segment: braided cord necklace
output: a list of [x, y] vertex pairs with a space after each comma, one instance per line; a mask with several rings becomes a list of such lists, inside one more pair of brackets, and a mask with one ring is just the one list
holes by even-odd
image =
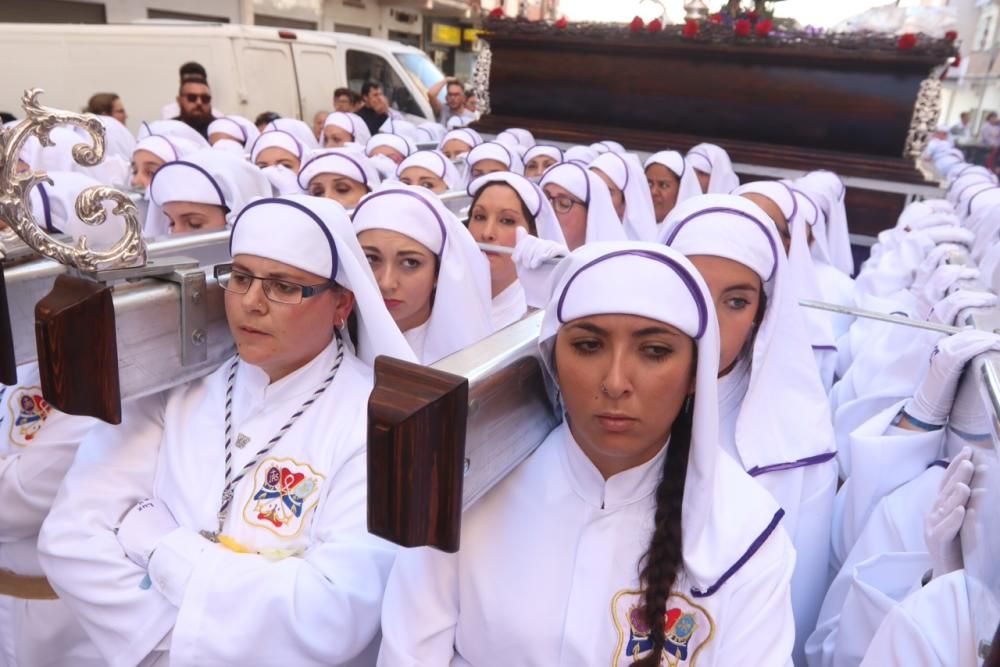
[[314, 392], [286, 422], [278, 431], [252, 458], [234, 477], [232, 459], [232, 402], [236, 372], [239, 360], [238, 356], [233, 359], [227, 381], [225, 425], [225, 484], [221, 497], [220, 508], [217, 516], [219, 524], [218, 531], [214, 532], [205, 530], [201, 531], [202, 536], [214, 542], [218, 542], [224, 523], [230, 512], [236, 487], [249, 471], [257, 467], [262, 459], [267, 456], [296, 422], [319, 397], [323, 394], [333, 381], [342, 363], [344, 355], [344, 348], [339, 331], [336, 331], [337, 355], [330, 371]]

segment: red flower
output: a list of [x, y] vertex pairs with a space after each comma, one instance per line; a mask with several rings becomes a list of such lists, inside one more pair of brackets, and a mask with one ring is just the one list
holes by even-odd
[[751, 22], [747, 19], [739, 19], [734, 26], [734, 31], [737, 36], [742, 37], [746, 37], [750, 35], [752, 27]]
[[633, 34], [637, 34], [643, 30], [644, 24], [643, 20], [639, 16], [635, 16], [628, 27]]
[[756, 22], [759, 17], [759, 13], [755, 11], [751, 11], [746, 14], [746, 16], [750, 21], [755, 22]]
[[693, 38], [698, 34], [699, 30], [699, 25], [697, 21], [693, 20], [687, 20], [683, 29], [683, 33], [682, 33], [685, 38]]
[[502, 7], [497, 7], [489, 12], [489, 17], [495, 19], [504, 18], [504, 13]]
[[900, 50], [910, 50], [916, 45], [917, 41], [916, 35], [912, 33], [905, 33], [899, 39], [897, 45]]
[[945, 33], [944, 38], [948, 41], [954, 41], [957, 39], [958, 35], [957, 31], [951, 30]]
[[658, 19], [653, 19], [647, 27], [649, 33], [653, 34], [661, 31], [663, 27], [662, 22]]
[[568, 24], [568, 19], [563, 15], [555, 24], [556, 29], [565, 29]]
[[710, 22], [717, 24], [721, 24], [723, 20], [721, 13], [714, 13], [709, 18]]
[[773, 29], [773, 23], [769, 18], [764, 20], [760, 21], [756, 24], [755, 29], [756, 35], [760, 37], [767, 37]]

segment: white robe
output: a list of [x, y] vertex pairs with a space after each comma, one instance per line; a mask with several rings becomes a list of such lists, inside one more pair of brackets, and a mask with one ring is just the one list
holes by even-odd
[[[837, 485], [837, 460], [832, 458], [816, 464], [768, 472], [754, 476], [755, 481], [768, 490], [785, 512], [782, 524], [794, 545], [796, 553], [796, 565], [791, 587], [796, 630], [795, 657], [797, 665], [803, 662], [805, 639], [814, 628], [829, 582], [830, 539], [834, 499]], [[737, 419], [749, 382], [749, 369], [746, 361], [740, 361], [731, 372], [719, 380], [720, 418], [719, 437], [723, 450], [739, 464], [740, 460], [735, 437]]]
[[498, 331], [522, 319], [526, 313], [528, 308], [525, 293], [520, 281], [515, 280], [514, 282], [494, 297], [492, 301], [492, 322], [494, 331]]
[[[383, 640], [378, 664], [384, 667], [428, 665], [566, 665], [631, 665], [631, 649], [643, 650], [643, 635], [631, 624], [629, 614], [639, 601], [638, 561], [648, 547], [665, 448], [650, 461], [605, 480], [574, 441], [565, 424], [554, 430], [534, 454], [464, 514], [461, 551], [451, 555], [423, 547], [400, 552], [390, 578], [383, 609]], [[794, 632], [789, 585], [795, 555], [780, 524], [712, 596], [698, 597], [682, 574], [667, 601], [668, 621], [692, 630], [680, 644], [688, 657], [676, 664], [704, 667], [742, 664], [764, 667], [789, 664]], [[718, 465], [734, 465], [725, 457], [719, 457]]]
[[980, 663], [977, 657], [977, 642], [970, 614], [970, 603], [964, 571], [959, 570], [934, 580], [908, 597], [890, 611], [876, 633], [862, 662], [861, 667], [883, 667], [887, 665], [904, 665], [908, 667], [977, 667]]
[[424, 353], [429, 324], [429, 320], [402, 333], [404, 337], [421, 364], [429, 364], [434, 363], [438, 359], [426, 359]]
[[[18, 367], [18, 384], [0, 389], [4, 393], [0, 408], [0, 505], [0, 569], [24, 576], [43, 577], [36, 546], [38, 533], [81, 441], [97, 421], [91, 418], [68, 415], [52, 408], [42, 397], [37, 362]], [[104, 661], [62, 600], [26, 600], [0, 595], [0, 665], [14, 666], [57, 665], [75, 666], [104, 665]]]
[[[270, 453], [238, 483], [223, 534], [252, 553], [240, 553], [200, 537], [199, 530], [215, 531], [224, 477], [224, 417], [228, 362], [208, 377], [134, 403], [119, 428], [97, 427], [84, 443], [42, 530], [39, 543], [41, 562], [54, 587], [76, 614], [110, 665], [136, 665], [158, 647], [169, 649], [169, 665], [293, 664], [300, 666], [351, 663], [375, 638], [384, 585], [396, 548], [366, 533], [366, 405], [372, 382], [370, 369], [347, 352], [335, 380]], [[233, 396], [233, 433], [250, 437], [247, 447], [233, 449], [233, 471], [239, 471], [319, 386], [333, 364], [337, 348], [333, 343], [308, 364], [271, 385], [262, 369], [241, 362]], [[180, 525], [160, 541], [145, 572], [125, 556], [114, 531], [124, 513], [145, 497], [155, 497], [167, 506]], [[301, 500], [298, 513], [285, 500]]]

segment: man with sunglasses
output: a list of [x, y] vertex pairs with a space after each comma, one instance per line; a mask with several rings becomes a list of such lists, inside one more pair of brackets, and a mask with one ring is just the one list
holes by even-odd
[[211, 91], [205, 79], [191, 77], [182, 81], [177, 99], [177, 103], [180, 111], [176, 119], [186, 123], [208, 139], [208, 126], [214, 119], [211, 102], [212, 98]]

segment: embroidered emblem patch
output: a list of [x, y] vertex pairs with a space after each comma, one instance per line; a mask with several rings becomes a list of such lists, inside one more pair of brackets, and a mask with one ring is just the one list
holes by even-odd
[[[714, 636], [714, 622], [706, 610], [682, 594], [673, 592], [667, 600], [667, 610], [664, 622], [665, 644], [660, 664], [665, 667], [695, 666], [699, 654]], [[641, 595], [640, 591], [626, 590], [616, 594], [612, 603], [612, 611], [618, 636], [617, 646], [613, 662], [613, 667], [620, 667], [635, 663], [651, 650], [652, 642], [641, 605]]]
[[315, 508], [319, 498], [318, 489], [325, 478], [309, 466], [290, 459], [266, 459], [258, 465], [254, 475], [254, 491], [243, 512], [245, 520], [252, 525], [265, 528], [281, 537], [293, 537], [301, 531], [311, 510]]
[[10, 414], [10, 421], [9, 438], [12, 443], [19, 446], [26, 446], [35, 439], [52, 410], [51, 406], [43, 398], [40, 387], [22, 387], [11, 393], [7, 401]]

